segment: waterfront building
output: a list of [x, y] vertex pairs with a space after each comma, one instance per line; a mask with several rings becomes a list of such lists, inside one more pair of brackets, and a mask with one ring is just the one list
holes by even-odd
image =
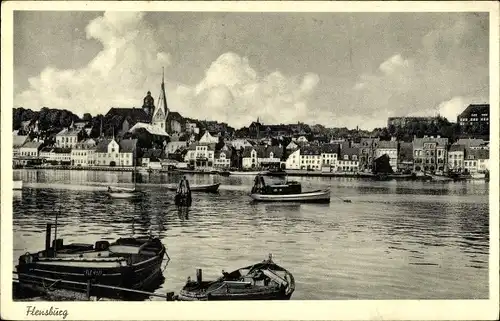
[[337, 162], [337, 172], [358, 172], [359, 168], [359, 148], [355, 147], [347, 147], [340, 150], [340, 156]]
[[116, 165], [123, 166], [132, 166], [136, 163], [137, 149], [137, 139], [123, 139], [119, 141], [119, 163]]
[[187, 152], [185, 156], [184, 160], [196, 169], [209, 170], [213, 167], [214, 163], [215, 153], [215, 144], [210, 144], [194, 143], [189, 146]]
[[258, 145], [251, 147], [245, 147], [242, 154], [242, 167], [246, 169], [254, 168], [258, 168], [264, 166], [276, 165], [280, 166], [282, 154], [282, 149], [276, 146], [266, 146]]
[[476, 155], [476, 159], [478, 160], [477, 166], [478, 164], [477, 171], [480, 172], [490, 171], [489, 160], [489, 150], [485, 149], [481, 149], [479, 150], [475, 150]]
[[13, 157], [17, 157], [18, 156], [20, 152], [20, 148], [28, 141], [28, 136], [20, 135], [13, 135]]
[[474, 149], [466, 148], [465, 152], [464, 167], [465, 172], [470, 173], [482, 172], [489, 171], [489, 150]]
[[199, 143], [202, 144], [216, 144], [219, 142], [219, 138], [211, 135], [209, 131], [207, 131], [209, 130], [205, 131], [201, 138], [199, 139]]
[[322, 167], [322, 152], [320, 147], [316, 146], [304, 146], [300, 151], [300, 155], [301, 169], [312, 170], [320, 170]]
[[448, 169], [449, 169], [456, 172], [460, 172], [465, 169], [464, 168], [465, 148], [465, 146], [457, 143], [451, 145], [449, 150], [448, 153]]
[[77, 144], [71, 149], [71, 164], [74, 166], [79, 166], [84, 167], [93, 166], [95, 157], [96, 143], [93, 139], [89, 139], [85, 141]]
[[42, 160], [47, 161], [51, 159], [54, 147], [52, 146], [46, 146], [41, 149], [39, 153], [39, 158], [44, 159]]
[[380, 139], [378, 138], [361, 138], [359, 149], [359, 159], [358, 157], [359, 165], [359, 171], [371, 171], [373, 167], [373, 162], [375, 158], [375, 151], [378, 146]]
[[389, 162], [391, 167], [394, 172], [397, 172], [398, 168], [398, 143], [395, 138], [393, 138], [389, 141], [379, 141], [377, 147], [376, 145], [374, 157], [376, 159], [382, 156], [383, 155], [387, 155], [389, 158]]
[[215, 152], [214, 165], [215, 168], [224, 169], [226, 169], [230, 167], [231, 163], [232, 152], [229, 148], [225, 150], [217, 151]]
[[26, 156], [37, 158], [39, 157], [39, 151], [40, 151], [42, 147], [42, 143], [38, 142], [25, 142], [19, 149], [19, 156], [23, 157]]
[[134, 166], [135, 162], [137, 143], [137, 139], [122, 139], [119, 143], [113, 138], [111, 139], [104, 139], [99, 142], [96, 147], [95, 154], [95, 159], [94, 164], [100, 166]]
[[400, 142], [399, 144], [397, 166], [398, 171], [403, 172], [409, 172], [413, 171], [414, 160], [413, 155], [413, 143], [411, 142]]
[[62, 129], [61, 131], [56, 134], [56, 147], [63, 148], [71, 148], [75, 146], [78, 142], [80, 137], [80, 130], [76, 129], [71, 126], [70, 127]]
[[437, 171], [447, 171], [447, 167], [448, 159], [447, 155], [448, 143], [448, 138], [442, 138], [439, 136], [435, 137], [431, 136], [425, 136], [422, 138], [414, 138], [413, 143], [414, 171], [428, 171], [432, 172]]
[[70, 148], [57, 148], [57, 147], [52, 150], [52, 154], [50, 160], [62, 165], [70, 165], [71, 163], [71, 153], [72, 149]]
[[291, 151], [285, 162], [286, 169], [300, 169], [301, 167], [301, 160], [300, 149], [296, 149], [296, 150]]
[[340, 154], [341, 146], [340, 144], [323, 144], [320, 148], [321, 152], [322, 166], [322, 170], [327, 172], [331, 171], [335, 171], [337, 167], [337, 161]]
[[153, 149], [146, 149], [141, 151], [142, 155], [140, 158], [139, 162], [140, 166], [153, 169], [161, 169], [162, 167], [162, 160], [166, 158], [165, 152], [161, 149], [157, 149], [151, 148]]

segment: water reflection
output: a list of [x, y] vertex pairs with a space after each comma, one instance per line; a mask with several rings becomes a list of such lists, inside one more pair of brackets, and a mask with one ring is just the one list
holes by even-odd
[[[219, 194], [193, 193], [193, 205], [189, 208], [178, 208], [173, 201], [175, 192], [165, 190], [164, 185], [178, 182], [180, 175], [139, 173], [136, 178], [147, 196], [143, 200], [109, 199], [105, 192], [107, 184], [130, 186], [133, 182], [132, 173], [107, 172], [31, 171], [14, 171], [15, 179], [22, 178], [26, 185], [21, 194], [14, 195], [14, 262], [21, 253], [43, 248], [45, 223], [55, 220], [55, 211], [59, 211], [59, 232], [66, 242], [94, 242], [100, 239], [114, 240], [119, 237], [158, 235], [164, 242], [172, 259], [164, 273], [166, 278], [160, 291], [179, 291], [189, 273], [199, 267], [216, 278], [221, 269], [231, 270], [262, 260], [271, 252], [278, 263], [289, 269], [295, 276], [297, 289], [292, 299], [413, 299], [420, 298], [449, 299], [486, 298], [488, 294], [488, 255], [489, 249], [488, 184], [469, 184], [462, 182], [432, 184], [420, 182], [384, 182], [343, 178], [292, 178], [304, 182], [304, 190], [329, 186], [333, 196], [330, 204], [269, 204], [253, 203], [248, 194], [254, 181], [252, 177], [187, 176], [192, 184], [222, 183]], [[345, 203], [341, 199], [350, 199], [353, 203]]]

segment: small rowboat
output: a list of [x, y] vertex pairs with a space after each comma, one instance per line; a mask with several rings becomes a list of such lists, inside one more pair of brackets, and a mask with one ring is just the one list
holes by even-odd
[[186, 284], [176, 298], [181, 301], [206, 301], [229, 300], [289, 300], [295, 289], [295, 283], [293, 275], [288, 271], [282, 267], [274, 263], [270, 254], [268, 260], [245, 267], [241, 268], [230, 273], [223, 272], [223, 276], [215, 281], [202, 281], [201, 269], [197, 271], [197, 281], [191, 281], [189, 277]]
[[[213, 193], [217, 192], [220, 185], [220, 183], [218, 183], [214, 184], [190, 185], [190, 191], [193, 192], [209, 192]], [[175, 185], [167, 185], [167, 189], [170, 190], [177, 190], [179, 186]]]
[[21, 180], [16, 180], [14, 181], [13, 182], [13, 190], [22, 190], [23, 185], [23, 181]]
[[305, 192], [297, 194], [265, 194], [253, 193], [249, 195], [253, 200], [263, 202], [303, 202], [326, 203], [330, 203], [330, 192], [329, 188], [324, 190], [320, 190]]
[[121, 188], [113, 187], [115, 188], [108, 187], [108, 195], [112, 198], [130, 199], [134, 199], [139, 198], [144, 196], [144, 192], [137, 190], [134, 188]]

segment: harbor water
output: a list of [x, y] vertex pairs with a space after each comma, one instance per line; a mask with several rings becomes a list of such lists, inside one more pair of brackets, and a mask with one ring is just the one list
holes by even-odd
[[489, 210], [488, 203], [489, 187], [485, 181], [451, 182], [379, 181], [350, 178], [292, 178], [301, 182], [303, 191], [329, 187], [332, 194], [331, 204], [273, 204], [253, 203], [248, 195], [253, 182], [253, 176], [186, 175], [191, 184], [221, 182], [220, 192], [216, 194], [193, 193], [193, 206], [188, 211], [180, 210], [173, 204], [175, 191], [166, 191], [165, 184], [176, 183], [182, 176], [169, 173], [137, 174], [138, 188], [147, 191], [146, 199], [139, 201], [109, 199], [105, 193], [107, 186], [132, 186], [133, 172], [102, 172], [55, 170], [14, 170], [14, 180], [23, 179], [23, 191], [14, 191], [13, 203], [14, 265], [19, 255], [44, 249], [45, 223], [54, 223], [58, 211], [58, 238], [63, 238], [65, 244], [73, 242], [94, 244], [98, 239], [112, 241], [118, 238], [145, 235], [160, 236], [171, 259], [163, 273], [166, 280], [157, 293], [179, 292], [189, 275], [193, 280], [197, 268], [203, 269], [203, 279], [220, 278], [222, 270], [229, 271], [264, 260], [271, 252], [275, 262], [289, 270], [295, 276], [296, 288], [291, 300], [395, 299], [488, 299]]

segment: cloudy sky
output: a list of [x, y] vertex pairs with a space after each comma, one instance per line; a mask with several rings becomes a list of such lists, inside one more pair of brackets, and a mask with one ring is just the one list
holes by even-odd
[[453, 122], [469, 102], [489, 103], [488, 50], [489, 37], [487, 13], [222, 13], [196, 12], [48, 12], [20, 11], [14, 13], [14, 105], [38, 110], [43, 106], [68, 109], [80, 115], [85, 112], [105, 114], [111, 106], [140, 107], [146, 92], [150, 90], [157, 100], [164, 66], [169, 108], [185, 116], [201, 119], [224, 121], [235, 127], [245, 126], [258, 117], [265, 123], [294, 123], [298, 121], [329, 126], [371, 129], [386, 126], [388, 116], [433, 115], [439, 113]]

